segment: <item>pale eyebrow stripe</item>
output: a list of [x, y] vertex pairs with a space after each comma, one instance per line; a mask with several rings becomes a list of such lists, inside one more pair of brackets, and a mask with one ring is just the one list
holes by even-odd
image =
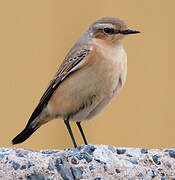
[[106, 25], [106, 27], [113, 26], [113, 24], [107, 23], [106, 24], [104, 23], [96, 25], [99, 26], [105, 27]]
[[105, 23], [100, 23], [102, 24], [96, 24], [96, 27], [102, 28], [107, 27], [113, 27], [113, 24], [107, 23], [109, 24]]

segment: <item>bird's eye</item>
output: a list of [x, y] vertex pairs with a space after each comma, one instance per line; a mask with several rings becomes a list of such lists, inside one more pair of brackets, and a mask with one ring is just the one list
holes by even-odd
[[104, 28], [104, 32], [107, 34], [113, 35], [112, 34], [114, 33], [114, 29], [110, 28]]

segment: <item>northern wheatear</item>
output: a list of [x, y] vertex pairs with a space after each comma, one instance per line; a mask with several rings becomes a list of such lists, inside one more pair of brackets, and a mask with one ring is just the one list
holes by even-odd
[[66, 125], [75, 147], [77, 147], [69, 122], [70, 121], [75, 121], [81, 133], [85, 144], [88, 144], [81, 126], [81, 122], [92, 118], [103, 110], [107, 106], [114, 96], [116, 96], [125, 83], [127, 71], [127, 57], [121, 41], [126, 35], [131, 34], [139, 33], [139, 31], [128, 29], [127, 25], [119, 18], [105, 17], [93, 23], [83, 35], [75, 44], [69, 52], [55, 75], [49, 84], [48, 87], [41, 98], [38, 105], [32, 114], [24, 130], [13, 139], [11, 143], [16, 144], [24, 141], [29, 137], [42, 125], [55, 118], [62, 118]]

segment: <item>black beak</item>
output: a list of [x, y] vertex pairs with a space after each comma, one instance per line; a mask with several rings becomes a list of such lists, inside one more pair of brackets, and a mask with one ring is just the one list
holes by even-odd
[[134, 30], [128, 29], [124, 31], [121, 31], [120, 33], [125, 35], [132, 34], [140, 33], [141, 32]]

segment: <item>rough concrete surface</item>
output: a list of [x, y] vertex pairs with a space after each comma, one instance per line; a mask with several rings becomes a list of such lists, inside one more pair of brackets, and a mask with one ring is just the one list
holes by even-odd
[[112, 146], [98, 145], [85, 145], [77, 148], [60, 150], [42, 150], [38, 152], [37, 151], [20, 149], [0, 148], [0, 179], [5, 180], [16, 180], [20, 179], [35, 180], [77, 180], [79, 179], [90, 180], [143, 180], [141, 179], [148, 180], [152, 179], [155, 180], [175, 180], [175, 149], [155, 149], [127, 148], [117, 148]]

